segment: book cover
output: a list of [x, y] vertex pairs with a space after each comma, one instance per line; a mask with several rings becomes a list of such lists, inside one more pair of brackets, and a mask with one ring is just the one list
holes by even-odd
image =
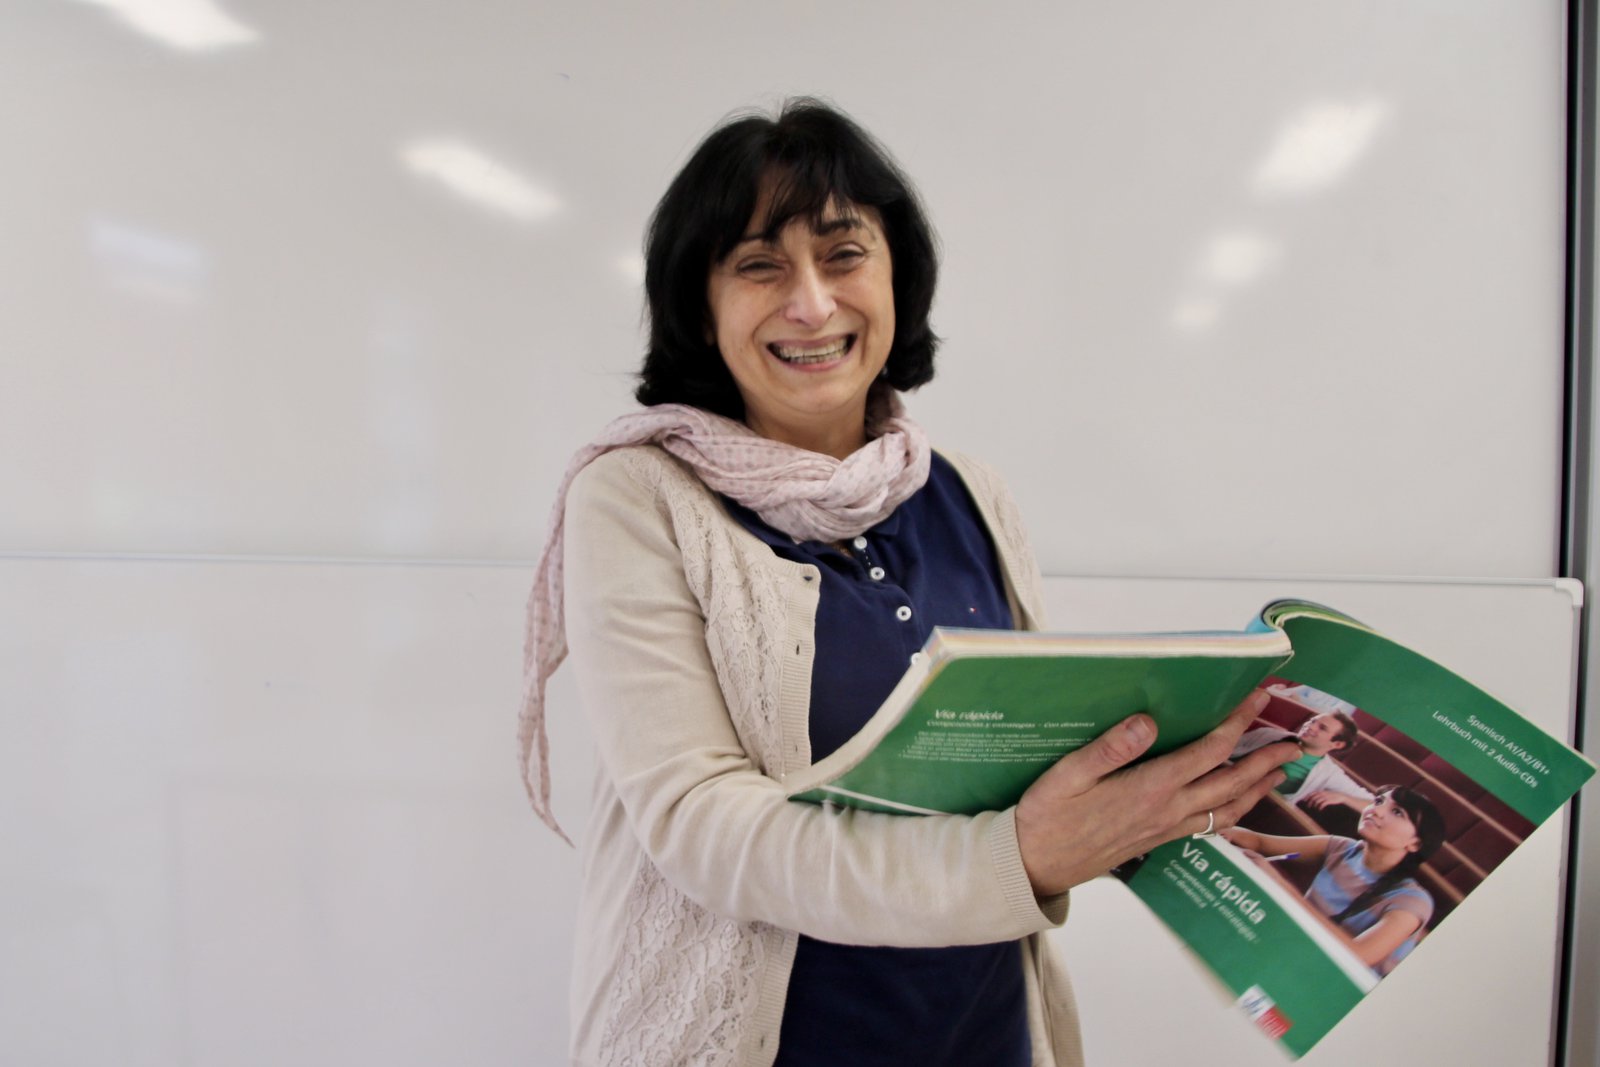
[[1301, 769], [1222, 837], [1173, 841], [1115, 872], [1235, 995], [1240, 1008], [1292, 1056], [1302, 1055], [1411, 954], [1538, 825], [1557, 811], [1594, 772], [1593, 764], [1460, 675], [1334, 612], [1276, 605], [1263, 612], [1262, 625], [1282, 628], [1295, 648], [1291, 661], [1262, 683], [1271, 701], [1241, 740], [1237, 755], [1284, 737], [1297, 738], [1306, 752]]

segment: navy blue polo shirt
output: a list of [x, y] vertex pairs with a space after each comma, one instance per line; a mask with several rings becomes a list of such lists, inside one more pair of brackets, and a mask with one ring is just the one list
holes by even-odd
[[[992, 628], [1014, 627], [995, 550], [975, 506], [954, 468], [935, 454], [927, 483], [888, 517], [841, 549], [823, 542], [799, 541], [765, 524], [754, 512], [723, 498], [732, 516], [784, 559], [817, 566], [821, 576], [815, 635], [809, 730], [813, 761], [826, 757], [860, 728], [889, 694], [935, 625]], [[790, 978], [776, 1067], [975, 1064], [1021, 1067], [1031, 1062], [1020, 946], [1017, 942], [927, 949], [832, 944], [801, 935]]]

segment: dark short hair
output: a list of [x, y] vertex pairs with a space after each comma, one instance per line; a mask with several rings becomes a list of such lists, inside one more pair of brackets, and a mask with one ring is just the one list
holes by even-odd
[[937, 241], [913, 187], [882, 146], [843, 113], [812, 98], [785, 101], [777, 117], [745, 113], [721, 124], [703, 140], [669, 186], [652, 215], [645, 239], [645, 284], [650, 336], [635, 396], [642, 404], [685, 403], [738, 420], [744, 417], [743, 401], [714, 341], [708, 340], [707, 285], [711, 268], [745, 238], [765, 177], [774, 175], [778, 184], [762, 226], [764, 236], [774, 237], [791, 221], [802, 216], [818, 227], [829, 204], [869, 207], [877, 214], [890, 250], [896, 329], [883, 375], [894, 388], [907, 391], [932, 380], [937, 339], [928, 321], [939, 269]]
[[1360, 736], [1360, 731], [1358, 725], [1352, 716], [1341, 711], [1327, 713], [1334, 717], [1338, 724], [1339, 728], [1334, 738], [1334, 742], [1342, 742], [1345, 752], [1354, 747]]

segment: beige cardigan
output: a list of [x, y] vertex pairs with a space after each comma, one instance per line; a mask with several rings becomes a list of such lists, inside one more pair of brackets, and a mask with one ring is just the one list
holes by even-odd
[[[581, 1065], [678, 1064], [765, 1067], [773, 1061], [798, 932], [840, 943], [935, 946], [1023, 939], [1035, 1065], [1080, 1065], [1080, 1039], [1070, 987], [1040, 933], [1065, 919], [1066, 896], [1036, 902], [1021, 862], [1012, 810], [974, 816], [907, 817], [822, 808], [785, 800], [784, 775], [809, 765], [808, 708], [819, 578], [816, 568], [780, 559], [736, 522], [693, 474], [661, 450], [646, 446], [613, 451], [592, 462], [571, 485], [565, 517], [565, 611], [571, 663], [597, 746], [599, 767], [582, 852], [583, 876], [572, 984], [572, 1059]], [[951, 455], [994, 538], [1015, 615], [1029, 629], [1041, 625], [1039, 575], [1010, 496], [991, 470]]]

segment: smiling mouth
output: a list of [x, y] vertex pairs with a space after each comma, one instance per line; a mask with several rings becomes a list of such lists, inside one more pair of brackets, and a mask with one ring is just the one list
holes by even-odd
[[775, 344], [769, 344], [766, 349], [782, 362], [792, 365], [805, 365], [829, 362], [841, 357], [852, 347], [856, 335], [850, 334], [825, 344], [810, 346], [782, 346]]

